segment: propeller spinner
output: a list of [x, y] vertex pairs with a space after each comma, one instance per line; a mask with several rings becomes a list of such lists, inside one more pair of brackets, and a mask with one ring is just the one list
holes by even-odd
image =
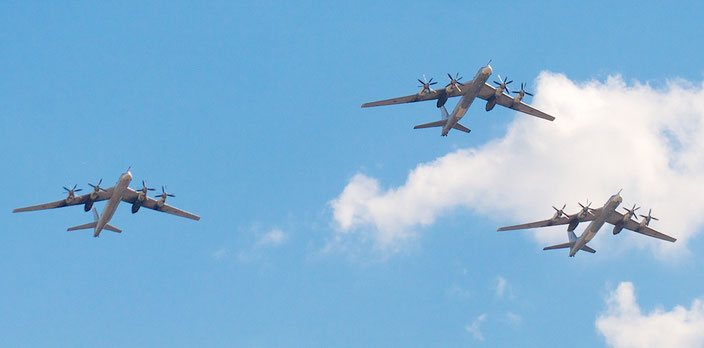
[[591, 210], [590, 206], [592, 203], [593, 202], [589, 202], [587, 198], [586, 202], [586, 206], [578, 202], [579, 205], [582, 209], [579, 214], [583, 216], [587, 214], [587, 213], [591, 214]]
[[624, 211], [625, 209], [630, 218], [636, 218], [637, 215], [636, 215], [635, 211], [639, 209], [640, 209], [640, 207], [636, 207], [636, 205], [635, 203], [631, 209], [630, 209], [623, 207]]
[[455, 87], [461, 94], [462, 92], [462, 91], [459, 86], [464, 86], [463, 84], [458, 81], [462, 79], [462, 77], [458, 77], [459, 75], [459, 73], [456, 74], [454, 78], [453, 78], [451, 74], [447, 73], [449, 74], [447, 74], [450, 79], [450, 83], [445, 87]]
[[513, 91], [510, 93], [519, 94], [520, 98], [523, 98], [524, 94], [525, 95], [533, 96], [534, 95], [530, 93], [525, 90], [525, 84], [523, 83], [521, 83], [521, 87], [520, 91]]
[[417, 79], [419, 83], [421, 83], [420, 87], [422, 88], [420, 92], [420, 94], [426, 93], [429, 92], [434, 92], [434, 91], [430, 86], [437, 84], [439, 82], [433, 82], [433, 77], [429, 80], [427, 80], [425, 75], [423, 75], [423, 80]]
[[564, 215], [567, 216], [569, 216], [563, 212], [566, 206], [566, 204], [564, 204], [562, 208], [559, 209], [554, 206], [551, 207], [556, 211], [554, 218], [558, 218]]
[[155, 195], [155, 197], [159, 197], [163, 199], [164, 201], [166, 198], [167, 197], [175, 197], [175, 195], [170, 193], [167, 193], [166, 188], [165, 186], [162, 186], [162, 194]]
[[[148, 188], [144, 180], [142, 180], [143, 187], [139, 190], [142, 192], [146, 194], [148, 190], [149, 191], [155, 191], [155, 189], [153, 188]], [[162, 195], [157, 196], [158, 197]]]
[[513, 82], [513, 80], [507, 81], [508, 79], [508, 77], [504, 78], [506, 79], [502, 79], [500, 75], [498, 75], [499, 81], [501, 81], [502, 82], [493, 81], [498, 87], [498, 89], [504, 90], [508, 93], [510, 93], [510, 91], [507, 86], [509, 84]]
[[645, 224], [646, 226], [649, 225], [650, 221], [653, 220], [658, 221], [659, 219], [651, 215], [652, 211], [650, 208], [647, 216], [643, 215], [639, 215], [644, 218]]
[[100, 185], [102, 182], [102, 178], [101, 178], [96, 186], [90, 183], [87, 184], [90, 186], [94, 189], [94, 192], [103, 191], [105, 190], [101, 188]]
[[73, 196], [75, 193], [76, 192], [82, 191], [82, 189], [78, 188], [77, 190], [77, 184], [73, 186], [74, 187], [70, 189], [64, 186], [64, 190], [70, 195], [68, 196]]

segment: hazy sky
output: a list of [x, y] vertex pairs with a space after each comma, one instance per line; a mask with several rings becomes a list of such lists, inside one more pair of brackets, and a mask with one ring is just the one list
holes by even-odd
[[[704, 69], [699, 34], [704, 31], [701, 2], [552, 2], [491, 5], [468, 2], [404, 2], [395, 6], [377, 2], [165, 2], [106, 4], [92, 2], [0, 3], [0, 134], [4, 228], [0, 236], [0, 337], [7, 346], [325, 346], [487, 346], [704, 346], [704, 214]], [[488, 113], [478, 100], [461, 122], [473, 131], [469, 135], [456, 131], [440, 138], [440, 129], [412, 130], [413, 125], [434, 121], [441, 116], [432, 102], [361, 110], [363, 102], [415, 93], [422, 74], [447, 84], [446, 74], [459, 72], [466, 82], [490, 59], [496, 75], [529, 84], [527, 101], [558, 118], [551, 123], [499, 107]], [[636, 203], [660, 218], [652, 227], [680, 239], [674, 245], [625, 231], [615, 237], [606, 226], [591, 244], [598, 252], [569, 258], [566, 250], [543, 252], [543, 246], [568, 241], [563, 227], [534, 232], [496, 232], [496, 227], [551, 217], [552, 206], [566, 204], [569, 213], [588, 197], [598, 207], [622, 187], [625, 206]], [[111, 186], [129, 165], [135, 180], [130, 187], [166, 185], [176, 196], [169, 203], [203, 217], [197, 222], [144, 209], [132, 216], [127, 204], [121, 205], [111, 223], [124, 233], [64, 231], [93, 219], [79, 207], [14, 215], [11, 209], [64, 198], [63, 186], [78, 184], [83, 190], [103, 177], [103, 186]]]

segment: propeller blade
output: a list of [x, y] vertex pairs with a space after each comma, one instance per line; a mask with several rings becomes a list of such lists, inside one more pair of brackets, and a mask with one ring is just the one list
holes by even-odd
[[528, 92], [525, 92], [526, 95], [532, 96], [534, 95]]
[[83, 190], [79, 188], [80, 189], [75, 189], [74, 192], [78, 192]]
[[[429, 81], [428, 85], [434, 85], [438, 83], [439, 82], [434, 82], [430, 83]], [[432, 79], [431, 80], [432, 82]]]

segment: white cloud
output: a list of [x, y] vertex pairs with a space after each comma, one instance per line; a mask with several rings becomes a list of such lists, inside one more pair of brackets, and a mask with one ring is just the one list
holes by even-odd
[[501, 276], [498, 276], [496, 281], [495, 294], [498, 297], [503, 297], [507, 287], [507, 279]]
[[522, 317], [519, 315], [512, 312], [507, 312], [506, 314], [506, 318], [508, 322], [509, 323], [516, 326], [521, 324], [522, 322]]
[[229, 250], [226, 248], [222, 248], [217, 250], [211, 255], [217, 260], [221, 260], [225, 258], [229, 255]]
[[[361, 174], [355, 175], [337, 198], [331, 201], [337, 240], [353, 238], [371, 242], [377, 248], [394, 251], [417, 235], [419, 228], [434, 223], [437, 218], [456, 207], [497, 218], [502, 225], [548, 218], [553, 214], [550, 206], [568, 202], [567, 213], [578, 210], [576, 203], [590, 197], [598, 207], [612, 194], [623, 187], [624, 206], [636, 203], [643, 206], [638, 213], [646, 213], [649, 207], [660, 220], [653, 227], [680, 240], [675, 244], [638, 237], [626, 232], [614, 238], [630, 238], [629, 242], [620, 245], [651, 245], [661, 252], [671, 252], [683, 247], [689, 238], [696, 234], [704, 222], [699, 206], [704, 205], [704, 128], [704, 90], [684, 81], [670, 81], [661, 89], [638, 83], [628, 85], [618, 76], [609, 77], [605, 82], [594, 81], [578, 84], [559, 74], [544, 72], [538, 78], [534, 105], [558, 118], [552, 123], [518, 113], [505, 136], [476, 148], [459, 149], [427, 163], [422, 163], [410, 172], [404, 185], [384, 189], [377, 179]], [[567, 238], [565, 232], [544, 231], [533, 234], [540, 243], [564, 242]], [[477, 100], [467, 117], [471, 118], [482, 112], [482, 100]], [[598, 238], [592, 243], [600, 247]]]
[[287, 236], [281, 229], [275, 228], [260, 237], [256, 244], [258, 246], [276, 246], [280, 245], [285, 242]]
[[483, 336], [480, 328], [480, 324], [485, 320], [487, 316], [486, 313], [484, 313], [477, 317], [472, 323], [473, 324], [468, 325], [465, 327], [466, 331], [467, 331], [472, 334], [474, 338], [480, 341], [484, 341], [484, 337]]
[[671, 311], [656, 309], [647, 314], [643, 314], [636, 300], [633, 283], [623, 282], [606, 297], [607, 311], [598, 317], [595, 324], [598, 331], [603, 335], [610, 346], [619, 348], [640, 347], [704, 347], [704, 301], [700, 299], [695, 299], [689, 309], [679, 306], [674, 307]]

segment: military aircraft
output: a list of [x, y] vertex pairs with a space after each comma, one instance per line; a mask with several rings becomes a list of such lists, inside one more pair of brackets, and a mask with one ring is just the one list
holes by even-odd
[[[162, 185], [162, 194], [156, 195], [157, 199], [153, 199], [147, 195], [147, 191], [154, 191], [154, 189], [146, 187], [146, 183], [142, 181], [143, 186], [140, 190], [136, 191], [128, 187], [132, 179], [132, 175], [129, 167], [126, 172], [121, 175], [116, 185], [106, 189], [101, 188], [102, 178], [97, 185], [89, 184], [93, 188], [92, 192], [77, 197], [74, 193], [82, 190], [77, 188], [75, 184], [73, 188], [63, 187], [67, 192], [67, 197], [62, 200], [44, 204], [15, 209], [13, 213], [48, 209], [78, 205], [84, 205], [84, 210], [89, 211], [93, 206], [94, 222], [68, 228], [68, 231], [84, 229], [94, 229], [94, 237], [98, 237], [103, 228], [120, 234], [121, 230], [107, 223], [113, 216], [120, 201], [132, 204], [132, 214], [136, 213], [141, 207], [147, 208], [199, 221], [199, 216], [175, 208], [165, 203], [167, 197], [176, 197], [172, 194], [168, 193]], [[108, 201], [100, 216], [93, 204], [104, 200]]]
[[[458, 82], [462, 79], [457, 73], [454, 77], [448, 73], [451, 82], [442, 89], [434, 90], [430, 87], [438, 82], [427, 81], [418, 79], [421, 84], [421, 89], [417, 94], [362, 104], [362, 108], [369, 107], [407, 103], [431, 100], [437, 100], [436, 106], [441, 109], [442, 119], [438, 121], [415, 126], [414, 129], [437, 127], [442, 127], [442, 136], [446, 136], [451, 129], [456, 129], [467, 133], [471, 132], [468, 128], [458, 123], [465, 114], [476, 97], [486, 100], [486, 111], [492, 110], [496, 104], [506, 107], [537, 117], [550, 121], [556, 118], [521, 102], [525, 95], [533, 95], [525, 91], [523, 83], [520, 91], [512, 91], [517, 95], [511, 98], [507, 85], [514, 81], [499, 77], [499, 81], [494, 81], [496, 88], [486, 83], [493, 71], [490, 62], [485, 66], [480, 68], [472, 81], [465, 83]], [[450, 115], [443, 107], [449, 97], [462, 97]]]
[[[651, 220], [659, 220], [651, 215], [652, 208], [647, 215], [639, 215], [644, 218], [639, 224], [635, 210], [640, 208], [635, 205], [630, 209], [623, 207], [626, 213], [622, 214], [616, 211], [617, 207], [623, 202], [620, 192], [610, 197], [603, 207], [595, 209], [590, 208], [591, 203], [587, 201], [586, 205], [579, 204], [582, 209], [577, 213], [570, 215], [564, 213], [565, 204], [560, 210], [553, 206], [556, 212], [551, 219], [507, 227], [501, 227], [497, 231], [525, 229], [561, 225], [568, 225], [567, 230], [569, 242], [546, 247], [542, 250], [548, 250], [570, 248], [569, 256], [573, 257], [580, 249], [594, 254], [596, 251], [587, 245], [606, 222], [614, 225], [613, 235], [620, 233], [623, 228], [652, 237], [675, 243], [676, 239], [656, 231], [648, 226]], [[574, 231], [579, 223], [589, 221], [590, 223], [580, 237], [576, 237]]]

